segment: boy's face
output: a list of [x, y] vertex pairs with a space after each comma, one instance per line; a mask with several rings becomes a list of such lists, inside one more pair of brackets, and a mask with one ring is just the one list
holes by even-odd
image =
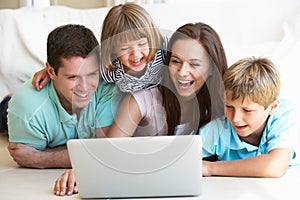
[[60, 67], [57, 74], [54, 73], [53, 68], [52, 69], [48, 63], [47, 69], [48, 68], [48, 72], [52, 80], [58, 96], [62, 105], [66, 110], [67, 112], [72, 113], [79, 109], [79, 110], [88, 106], [91, 97], [95, 91], [98, 85], [99, 79], [99, 73], [98, 60], [96, 55], [90, 55], [89, 57], [83, 58], [79, 56], [75, 57], [67, 58], [62, 58], [62, 67]]
[[241, 97], [233, 101], [232, 100], [232, 91], [226, 91], [225, 114], [226, 116], [241, 139], [246, 140], [250, 138], [258, 138], [258, 143], [265, 127], [268, 116], [273, 113], [278, 104], [278, 100], [274, 101], [266, 110], [263, 106], [256, 103], [247, 98], [243, 100]]
[[141, 38], [141, 39], [120, 44], [115, 47], [114, 50], [116, 53], [118, 58], [123, 65], [124, 66], [124, 70], [125, 72], [134, 76], [136, 75], [137, 76], [142, 75], [146, 66], [148, 58], [150, 51], [148, 42], [147, 38]]

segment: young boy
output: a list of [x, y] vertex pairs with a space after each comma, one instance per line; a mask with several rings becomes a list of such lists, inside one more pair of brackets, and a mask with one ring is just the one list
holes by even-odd
[[232, 65], [225, 73], [223, 77], [225, 89], [225, 116], [215, 120], [208, 124], [199, 131], [203, 142], [203, 157], [210, 157], [214, 155], [218, 155], [218, 162], [213, 162], [203, 161], [203, 176], [211, 176], [215, 175], [222, 176], [265, 177], [281, 177], [290, 165], [295, 161], [297, 144], [296, 136], [300, 134], [296, 126], [295, 110], [289, 105], [287, 101], [278, 98], [280, 91], [280, 74], [272, 62], [266, 58], [247, 58], [239, 61]]

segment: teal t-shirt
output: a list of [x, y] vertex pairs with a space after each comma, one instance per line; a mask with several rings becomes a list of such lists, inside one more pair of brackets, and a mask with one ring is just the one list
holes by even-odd
[[297, 111], [291, 103], [284, 99], [280, 99], [280, 103], [279, 106], [273, 114], [269, 116], [258, 147], [241, 140], [235, 130], [225, 116], [212, 121], [202, 128], [200, 129], [199, 133], [202, 139], [203, 146], [202, 157], [208, 157], [214, 155], [218, 155], [218, 160], [236, 160], [249, 158], [267, 153], [276, 148], [289, 148], [294, 150], [294, 154], [291, 165], [299, 164], [299, 158], [298, 154], [299, 148], [299, 127], [297, 117]]
[[100, 79], [98, 87], [91, 99], [89, 105], [81, 111], [80, 117], [78, 119], [76, 114], [70, 115], [62, 106], [57, 95], [52, 81], [44, 87], [41, 91], [37, 91], [33, 86], [30, 79], [20, 87], [13, 96], [9, 103], [8, 112], [8, 126], [9, 140], [10, 142], [21, 143], [31, 146], [39, 150], [43, 150], [47, 147], [54, 147], [65, 144], [69, 139], [84, 138], [90, 138], [95, 137], [96, 128], [99, 128], [111, 125], [114, 119], [114, 112], [112, 100], [112, 95], [114, 86], [113, 84], [109, 84]]

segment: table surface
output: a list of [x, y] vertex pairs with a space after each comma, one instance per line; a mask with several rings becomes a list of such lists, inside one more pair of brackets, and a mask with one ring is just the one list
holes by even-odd
[[[288, 198], [289, 199], [300, 199], [299, 187], [300, 183], [300, 166], [290, 168], [284, 176], [280, 178], [246, 178], [224, 177], [203, 177], [203, 195], [199, 197], [179, 198], [162, 198], [163, 200], [174, 199], [180, 199], [219, 200], [219, 199], [226, 200], [249, 200], [280, 200]], [[81, 199], [78, 194], [70, 196], [58, 197], [53, 194], [53, 186], [56, 179], [58, 177], [66, 170], [64, 169], [31, 169], [19, 167], [11, 158], [7, 150], [8, 138], [4, 135], [0, 135], [0, 200], [9, 200], [28, 199], [32, 200], [65, 199]], [[144, 199], [160, 199], [158, 198], [141, 198]]]

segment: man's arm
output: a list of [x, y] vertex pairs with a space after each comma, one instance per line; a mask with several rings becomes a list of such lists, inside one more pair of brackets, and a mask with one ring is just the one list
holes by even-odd
[[203, 161], [203, 176], [227, 176], [250, 177], [263, 177], [274, 178], [281, 177], [286, 171], [291, 161], [294, 152], [290, 149], [286, 148], [279, 148], [271, 151], [267, 154], [262, 155], [246, 159], [239, 160], [225, 161], [221, 161], [213, 162]]
[[21, 167], [34, 168], [44, 169], [45, 168], [71, 168], [71, 165], [66, 145], [59, 146], [54, 148], [47, 148], [43, 151], [36, 150], [35, 148], [26, 145], [21, 143], [14, 143], [10, 142], [8, 146], [8, 150], [11, 156], [13, 157], [14, 161], [18, 163]]

